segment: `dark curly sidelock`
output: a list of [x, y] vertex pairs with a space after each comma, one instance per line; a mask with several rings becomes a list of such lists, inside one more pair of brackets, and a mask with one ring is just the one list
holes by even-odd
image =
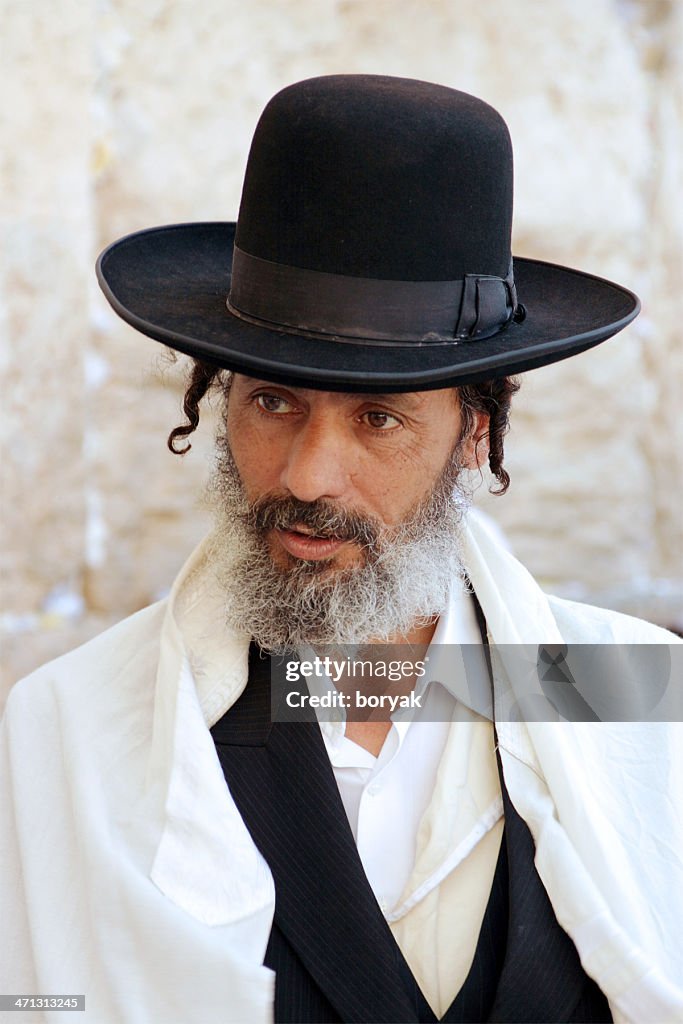
[[[520, 382], [514, 377], [502, 377], [459, 387], [458, 391], [463, 417], [463, 436], [467, 436], [473, 429], [476, 412], [483, 413], [489, 417], [489, 429], [474, 439], [477, 445], [488, 440], [489, 451], [488, 460], [491, 472], [498, 482], [498, 486], [490, 488], [492, 493], [500, 495], [507, 491], [510, 483], [509, 473], [503, 468], [504, 454], [504, 438], [509, 428], [509, 417], [512, 398], [520, 388]], [[200, 415], [200, 404], [209, 391], [225, 389], [225, 371], [213, 364], [194, 359], [183, 401], [183, 409], [187, 422], [174, 428], [169, 434], [167, 445], [174, 454], [184, 455], [191, 449], [191, 442], [187, 441], [182, 447], [178, 443], [189, 437], [198, 426]]]

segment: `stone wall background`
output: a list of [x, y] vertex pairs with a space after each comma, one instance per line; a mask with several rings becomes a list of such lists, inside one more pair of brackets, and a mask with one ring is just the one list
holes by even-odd
[[424, 78], [473, 92], [497, 106], [510, 124], [516, 155], [516, 251], [613, 277], [640, 292], [644, 312], [627, 331], [590, 353], [525, 376], [508, 444], [512, 489], [505, 499], [490, 499], [481, 488], [478, 501], [504, 528], [514, 549], [546, 587], [673, 625], [683, 619], [683, 581], [680, 486], [683, 469], [683, 350], [679, 339], [683, 206], [680, 202], [683, 6], [676, 0], [398, 0], [67, 0], [54, 7], [31, 0], [2, 0], [3, 87], [0, 222], [3, 256], [0, 283], [3, 446], [0, 476], [3, 523], [1, 561], [2, 693], [12, 680], [163, 594], [209, 521], [198, 500], [210, 465], [212, 423], [206, 416], [190, 456], [175, 459], [165, 448], [165, 435], [179, 420], [183, 365], [171, 366], [162, 349], [118, 321], [98, 292], [92, 267], [99, 249], [121, 234], [157, 223], [199, 219], [235, 219], [250, 136], [264, 103], [280, 87], [307, 76], [339, 72], [374, 72]]

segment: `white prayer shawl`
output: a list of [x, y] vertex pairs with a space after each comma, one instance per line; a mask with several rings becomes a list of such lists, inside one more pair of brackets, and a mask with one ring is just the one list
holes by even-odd
[[[274, 975], [262, 964], [275, 906], [272, 873], [254, 845], [228, 791], [208, 728], [236, 701], [247, 683], [249, 637], [226, 633], [219, 593], [201, 546], [183, 569], [168, 600], [143, 610], [81, 648], [41, 668], [11, 691], [0, 737], [0, 914], [4, 947], [0, 955], [0, 993], [86, 994], [86, 1011], [74, 1019], [95, 1024], [184, 1024], [188, 1021], [261, 1024], [272, 1020]], [[513, 803], [529, 825], [536, 844], [536, 864], [559, 921], [576, 944], [584, 967], [607, 995], [616, 1022], [683, 1022], [683, 967], [681, 958], [683, 909], [683, 735], [679, 723], [497, 723], [505, 781]], [[521, 565], [471, 515], [464, 538], [465, 565], [485, 615], [491, 643], [673, 643], [673, 636], [655, 627], [614, 613], [546, 597]], [[66, 1021], [70, 1011], [22, 1015], [22, 1020]]]

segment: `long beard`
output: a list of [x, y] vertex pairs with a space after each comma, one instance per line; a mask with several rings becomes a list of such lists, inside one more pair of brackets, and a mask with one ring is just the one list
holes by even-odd
[[[397, 639], [445, 610], [452, 587], [462, 586], [464, 577], [459, 541], [463, 517], [471, 502], [456, 484], [463, 468], [457, 446], [430, 495], [397, 526], [389, 528], [372, 518], [323, 499], [307, 504], [289, 496], [267, 495], [253, 503], [248, 502], [226, 435], [218, 438], [218, 458], [209, 493], [215, 516], [211, 555], [226, 596], [227, 623], [234, 629], [250, 635], [264, 649], [274, 652], [319, 644], [354, 645]], [[318, 535], [340, 537], [357, 543], [363, 561], [350, 567], [336, 568], [324, 561], [292, 560], [286, 569], [274, 564], [266, 539], [267, 530], [289, 528], [303, 523]]]

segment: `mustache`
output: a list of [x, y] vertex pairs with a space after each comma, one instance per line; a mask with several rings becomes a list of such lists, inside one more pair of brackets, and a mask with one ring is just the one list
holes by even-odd
[[291, 496], [266, 495], [252, 504], [242, 517], [247, 524], [260, 533], [276, 530], [290, 530], [298, 526], [306, 526], [315, 536], [354, 542], [365, 548], [376, 550], [381, 534], [380, 524], [373, 518], [321, 499], [311, 502], [306, 502]]

